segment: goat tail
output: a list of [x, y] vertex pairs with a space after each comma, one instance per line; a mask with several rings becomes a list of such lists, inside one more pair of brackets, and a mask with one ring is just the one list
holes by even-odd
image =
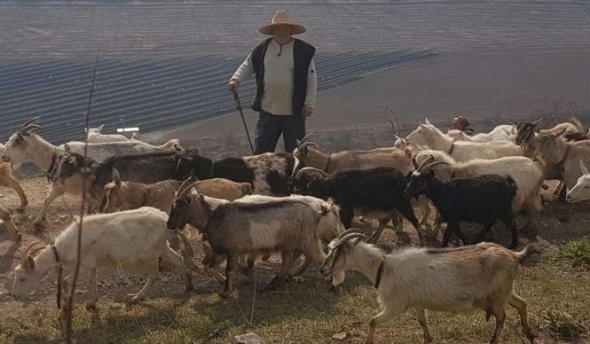
[[529, 256], [535, 253], [539, 253], [542, 252], [540, 243], [532, 243], [525, 246], [522, 251], [518, 252], [513, 252], [513, 256], [517, 259], [519, 263], [522, 263]]
[[582, 133], [586, 132], [586, 130], [584, 126], [577, 117], [572, 116], [567, 120], [574, 125], [580, 133]]
[[181, 147], [180, 142], [178, 139], [172, 139], [160, 146], [161, 149], [166, 150], [178, 151], [182, 149], [182, 145]]
[[511, 198], [514, 198], [517, 192], [518, 187], [516, 183], [512, 177], [510, 176], [506, 176], [506, 181], [508, 182], [511, 192]]

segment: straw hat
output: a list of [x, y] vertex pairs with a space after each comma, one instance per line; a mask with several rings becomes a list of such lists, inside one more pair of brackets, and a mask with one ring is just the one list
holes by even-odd
[[453, 119], [453, 123], [456, 129], [462, 130], [468, 128], [470, 125], [469, 121], [464, 117], [462, 116], [458, 116]]
[[276, 11], [275, 15], [273, 16], [271, 24], [265, 25], [259, 28], [258, 32], [268, 35], [273, 35], [274, 27], [281, 25], [286, 25], [290, 27], [292, 35], [300, 34], [306, 32], [306, 28], [303, 25], [292, 23], [290, 17], [286, 11]]

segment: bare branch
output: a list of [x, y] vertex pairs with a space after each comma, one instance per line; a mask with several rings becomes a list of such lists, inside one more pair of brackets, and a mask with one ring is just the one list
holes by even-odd
[[[80, 269], [81, 251], [81, 244], [83, 223], [84, 211], [86, 202], [89, 174], [90, 172], [87, 163], [88, 135], [86, 134], [84, 152], [84, 165], [82, 173], [83, 183], [82, 198], [80, 212], [80, 218], [78, 230], [77, 245], [76, 267], [75, 268], [73, 278], [67, 300], [63, 310], [65, 319], [66, 331], [65, 336], [66, 343], [72, 343], [73, 302], [76, 285]], [[92, 101], [96, 86], [96, 81], [100, 50], [97, 53], [93, 72], [92, 85], [88, 99], [86, 115], [86, 130], [88, 133], [89, 125], [89, 118], [92, 105]]]

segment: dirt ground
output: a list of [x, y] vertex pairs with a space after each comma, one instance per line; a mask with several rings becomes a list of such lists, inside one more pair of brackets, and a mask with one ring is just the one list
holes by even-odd
[[[8, 233], [4, 230], [0, 232], [0, 310], [0, 320], [17, 316], [32, 305], [37, 306], [55, 307], [56, 278], [54, 272], [50, 272], [27, 303], [18, 302], [8, 295], [13, 282], [13, 268], [20, 263], [22, 250], [36, 238], [52, 243], [56, 235], [69, 224], [72, 214], [79, 215], [78, 198], [69, 196], [58, 198], [49, 209], [46, 227], [38, 232], [32, 225], [32, 221], [41, 208], [48, 186], [46, 178], [31, 178], [21, 181], [29, 200], [29, 205], [24, 214], [15, 214], [15, 223], [23, 235], [21, 243], [15, 243], [10, 240]], [[540, 223], [539, 236], [550, 243], [553, 248], [562, 246], [572, 239], [577, 239], [590, 235], [590, 205], [586, 204], [571, 205], [571, 219], [563, 224], [557, 219], [566, 213], [567, 205], [553, 201], [545, 204]], [[126, 295], [139, 290], [145, 281], [145, 276], [119, 269], [114, 273], [99, 270], [99, 297], [106, 297], [125, 302]], [[205, 271], [200, 263], [203, 256], [199, 235], [189, 232], [189, 237], [194, 245], [196, 255], [191, 265], [196, 289], [220, 292], [220, 286], [214, 281], [209, 272]], [[158, 287], [154, 288], [152, 295], [181, 295], [183, 292], [181, 279], [179, 275], [169, 270], [164, 272]], [[15, 209], [19, 203], [18, 197], [11, 190], [2, 188], [1, 204], [10, 209]], [[270, 278], [272, 270], [278, 264], [274, 258], [269, 262], [261, 264], [262, 276]], [[405, 223], [404, 231], [409, 235], [398, 240], [399, 245], [408, 240], [415, 241], [414, 231]], [[88, 292], [85, 280], [78, 290], [78, 302], [84, 300]], [[389, 246], [394, 238], [391, 230], [386, 230], [380, 241]], [[509, 239], [508, 233], [500, 231], [496, 233], [499, 241], [507, 243]], [[520, 225], [524, 225], [525, 215], [520, 215], [517, 221]], [[546, 194], [546, 199], [551, 196]]]

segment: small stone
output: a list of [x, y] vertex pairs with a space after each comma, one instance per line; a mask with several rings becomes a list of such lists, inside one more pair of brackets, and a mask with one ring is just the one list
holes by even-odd
[[347, 331], [342, 332], [336, 333], [332, 335], [332, 338], [338, 340], [343, 340], [347, 338], [349, 334]]
[[252, 332], [249, 332], [244, 334], [240, 335], [234, 337], [236, 340], [238, 344], [263, 344], [264, 342], [258, 335]]

